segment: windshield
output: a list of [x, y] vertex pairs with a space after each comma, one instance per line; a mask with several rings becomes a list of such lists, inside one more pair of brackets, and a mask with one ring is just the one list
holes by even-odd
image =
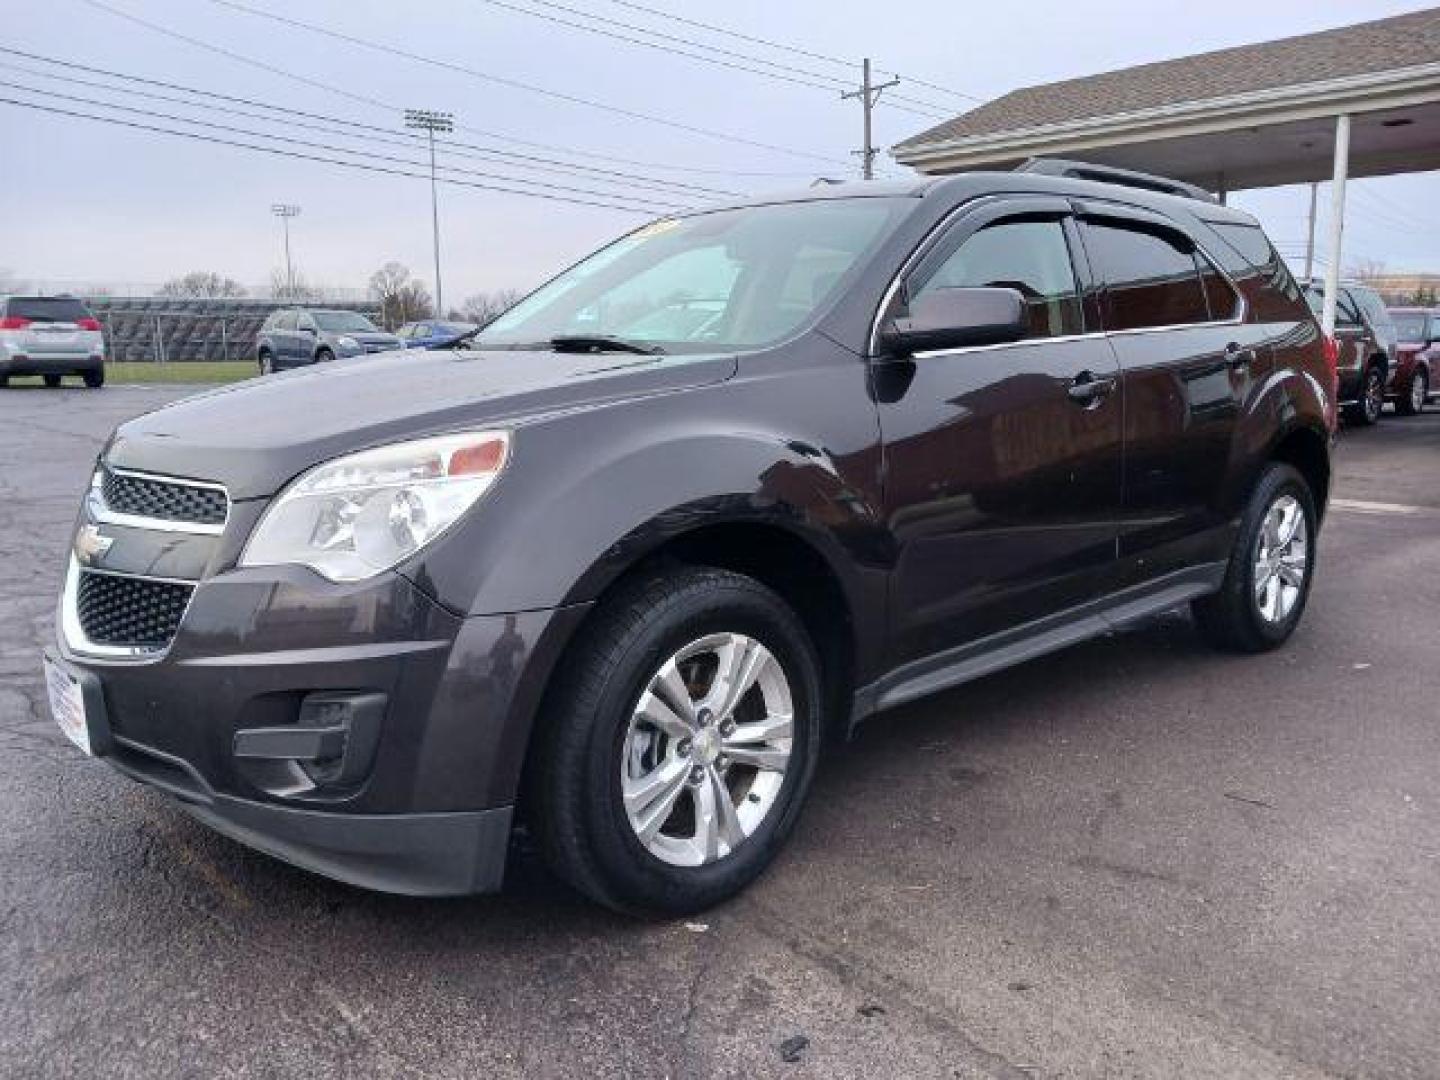
[[654, 345], [666, 352], [696, 352], [757, 347], [779, 341], [801, 327], [838, 288], [843, 277], [914, 203], [904, 198], [848, 198], [750, 207], [657, 221], [607, 246], [548, 283], [489, 325], [477, 339], [479, 347], [536, 346], [564, 336], [609, 337]]
[[358, 332], [377, 332], [378, 328], [365, 316], [355, 312], [312, 312], [313, 316], [319, 328], [325, 331]]
[[1423, 312], [1395, 312], [1392, 316], [1398, 332], [1399, 341], [1407, 343], [1425, 343], [1427, 339], [1427, 315]]

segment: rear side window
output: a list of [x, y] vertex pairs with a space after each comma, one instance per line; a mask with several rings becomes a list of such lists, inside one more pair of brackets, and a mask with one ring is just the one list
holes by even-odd
[[1032, 338], [1052, 337], [1078, 333], [1083, 329], [1077, 284], [1062, 223], [1058, 220], [1011, 220], [988, 226], [970, 236], [920, 284], [911, 283], [911, 298], [937, 288], [970, 287], [1001, 287], [1017, 289], [1025, 300]]
[[1294, 318], [1301, 296], [1300, 289], [1289, 270], [1259, 226], [1239, 223], [1210, 221], [1206, 223], [1221, 241], [1212, 252], [1245, 292], [1256, 315], [1261, 320]]
[[1117, 223], [1092, 221], [1085, 224], [1086, 248], [1107, 290], [1107, 329], [1117, 331], [1210, 322], [1210, 309], [1196, 262], [1194, 245], [1182, 236], [1165, 229], [1147, 230]]
[[5, 314], [10, 317], [20, 318], [35, 322], [74, 322], [91, 317], [91, 312], [80, 299], [64, 297], [10, 297], [5, 306]]

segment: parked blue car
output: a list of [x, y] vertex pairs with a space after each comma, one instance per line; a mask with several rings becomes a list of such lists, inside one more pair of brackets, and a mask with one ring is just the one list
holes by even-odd
[[457, 337], [476, 328], [475, 323], [435, 320], [405, 323], [397, 332], [404, 348], [426, 348], [452, 341]]

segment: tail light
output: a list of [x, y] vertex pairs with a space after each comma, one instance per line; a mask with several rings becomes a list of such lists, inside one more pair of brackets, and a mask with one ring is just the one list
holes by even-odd
[[76, 321], [76, 324], [79, 329], [89, 331], [101, 331], [101, 325], [99, 321], [92, 317], [85, 317]]
[[28, 328], [31, 324], [31, 320], [19, 317], [10, 316], [0, 317], [0, 329], [7, 330], [18, 330]]
[[1330, 376], [1330, 393], [1327, 419], [1332, 432], [1338, 428], [1338, 406], [1340, 345], [1335, 337], [1323, 334], [1322, 338], [1324, 359]]

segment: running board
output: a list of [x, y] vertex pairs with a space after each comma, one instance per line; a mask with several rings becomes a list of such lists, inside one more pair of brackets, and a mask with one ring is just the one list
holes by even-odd
[[1071, 646], [1221, 589], [1227, 563], [1219, 562], [1188, 568], [1103, 598], [902, 666], [856, 692], [849, 725], [851, 734], [859, 723], [871, 715]]

